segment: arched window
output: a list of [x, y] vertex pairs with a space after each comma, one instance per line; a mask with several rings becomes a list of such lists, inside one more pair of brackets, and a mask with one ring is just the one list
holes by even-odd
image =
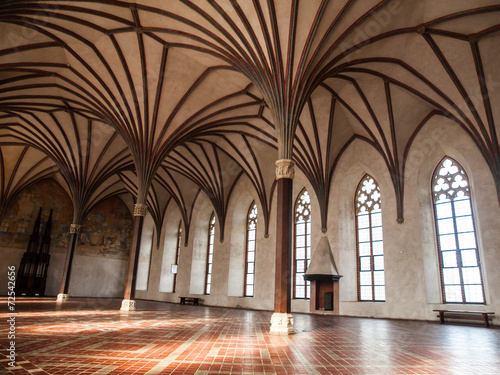
[[481, 303], [485, 302], [473, 214], [470, 198], [470, 190], [467, 175], [461, 166], [451, 158], [445, 157], [433, 174], [432, 187], [437, 238], [443, 297], [445, 303]]
[[212, 267], [213, 257], [214, 244], [215, 230], [215, 216], [213, 212], [209, 224], [208, 236], [207, 255], [206, 269], [205, 286], [205, 294], [210, 294], [211, 286]]
[[178, 264], [179, 266], [180, 253], [182, 237], [182, 219], [179, 223], [177, 234], [176, 252], [175, 261], [175, 271], [174, 276], [173, 291], [175, 294], [176, 289], [177, 275]]
[[356, 206], [357, 255], [358, 277], [358, 297], [359, 301], [385, 301], [385, 285], [384, 262], [382, 220], [380, 188], [375, 180], [369, 175], [365, 175], [359, 184], [357, 189], [355, 202]]
[[303, 190], [302, 194], [298, 198], [295, 205], [295, 242], [293, 258], [293, 272], [294, 276], [293, 293], [295, 299], [310, 299], [310, 282], [304, 280], [304, 275], [309, 265], [311, 257], [311, 212], [310, 197], [307, 191]]
[[253, 297], [254, 293], [255, 260], [256, 242], [257, 210], [257, 205], [253, 201], [249, 209], [247, 217], [246, 244], [245, 280], [244, 285], [245, 285], [244, 296], [249, 297]]

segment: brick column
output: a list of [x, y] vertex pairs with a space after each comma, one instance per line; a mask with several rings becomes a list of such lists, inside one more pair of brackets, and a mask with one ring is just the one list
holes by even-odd
[[135, 294], [137, 273], [138, 263], [140, 251], [142, 232], [145, 217], [147, 213], [147, 205], [139, 203], [135, 205], [134, 214], [134, 218], [132, 238], [127, 274], [127, 278], [125, 288], [124, 297], [121, 308], [122, 311], [131, 311], [135, 310]]
[[68, 293], [70, 281], [73, 258], [77, 243], [78, 236], [81, 230], [81, 225], [77, 224], [70, 224], [70, 239], [66, 258], [62, 277], [60, 289], [57, 299], [58, 302], [65, 302], [68, 298]]
[[274, 312], [271, 319], [271, 333], [289, 334], [293, 334], [293, 318], [291, 314], [291, 270], [292, 218], [293, 207], [292, 198], [292, 193], [294, 173], [294, 163], [288, 159], [276, 160], [277, 198], [277, 220], [276, 243], [275, 296]]

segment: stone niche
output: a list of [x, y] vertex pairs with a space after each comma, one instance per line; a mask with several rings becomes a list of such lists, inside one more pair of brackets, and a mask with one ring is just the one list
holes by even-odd
[[320, 239], [318, 246], [313, 254], [310, 264], [304, 276], [305, 281], [310, 281], [311, 285], [310, 312], [317, 313], [339, 315], [339, 281], [341, 277], [338, 273], [330, 247], [328, 238], [325, 236]]

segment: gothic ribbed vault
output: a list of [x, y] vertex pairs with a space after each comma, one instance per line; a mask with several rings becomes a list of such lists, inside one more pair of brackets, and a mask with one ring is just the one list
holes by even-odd
[[61, 176], [75, 206], [75, 224], [100, 200], [129, 191], [137, 202], [146, 203], [157, 226], [161, 227], [166, 207], [172, 202], [179, 206], [188, 234], [192, 208], [200, 193], [206, 194], [213, 204], [223, 236], [227, 205], [233, 186], [245, 174], [257, 192], [267, 229], [275, 183], [274, 160], [291, 157], [314, 189], [321, 211], [321, 225], [326, 230], [330, 184], [342, 155], [356, 141], [368, 142], [382, 157], [390, 174], [398, 207], [398, 221], [403, 221], [405, 162], [417, 133], [436, 115], [449, 119], [469, 134], [491, 170], [500, 198], [500, 157], [497, 129], [500, 118], [500, 99], [498, 63], [500, 59], [500, 3], [496, 0], [457, 1], [361, 0], [253, 0], [91, 1], [11, 0], [0, 3], [0, 157], [2, 193], [0, 213], [22, 187], [55, 173]]

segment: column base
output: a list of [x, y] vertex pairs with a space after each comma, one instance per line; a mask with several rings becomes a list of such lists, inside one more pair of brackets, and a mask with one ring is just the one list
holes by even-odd
[[68, 294], [64, 294], [60, 293], [57, 296], [57, 300], [55, 301], [60, 302], [64, 302], [68, 300]]
[[124, 300], [123, 299], [122, 304], [120, 311], [135, 311], [135, 300]]
[[286, 313], [273, 313], [271, 320], [271, 326], [270, 333], [285, 334], [289, 335], [294, 333], [293, 324], [294, 323], [292, 314]]

